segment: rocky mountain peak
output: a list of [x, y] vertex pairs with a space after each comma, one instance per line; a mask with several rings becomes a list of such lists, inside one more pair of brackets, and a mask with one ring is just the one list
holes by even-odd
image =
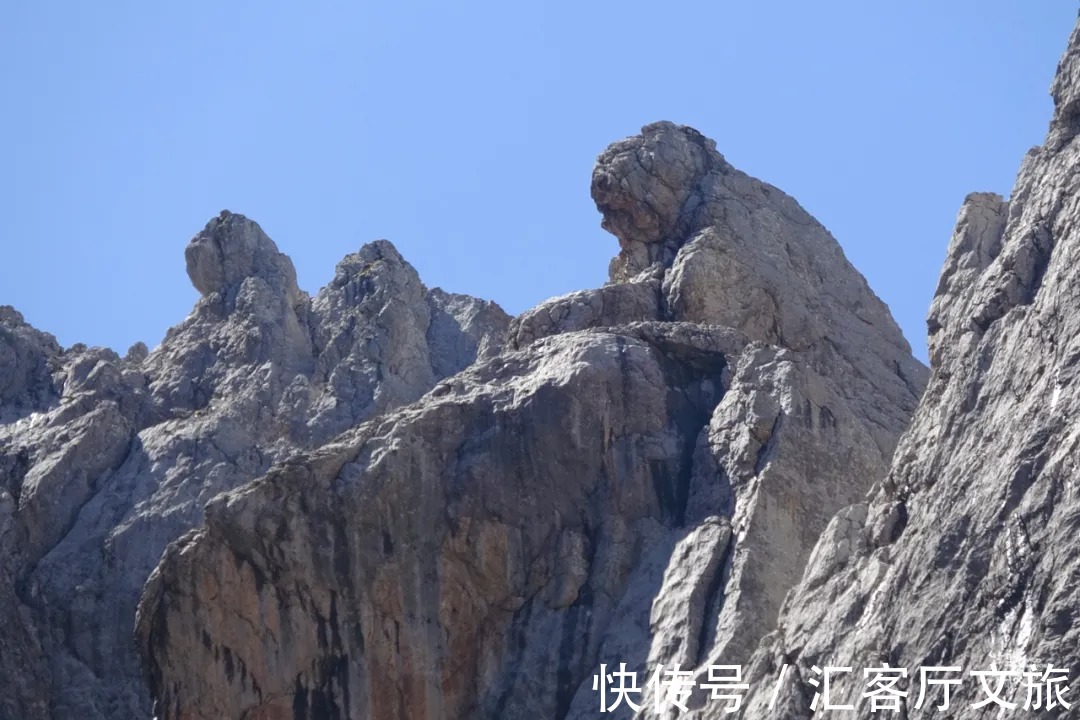
[[[334, 281], [313, 300], [315, 379], [325, 385], [321, 395], [297, 385], [289, 394], [309, 428], [335, 428], [339, 436], [314, 433], [309, 447], [251, 485], [218, 497], [207, 509], [206, 524], [169, 550], [146, 587], [139, 614], [140, 645], [160, 712], [171, 719], [252, 716], [377, 718], [592, 717], [593, 703], [586, 680], [603, 663], [700, 665], [712, 658], [747, 659], [775, 620], [828, 518], [881, 479], [926, 379], [891, 317], [825, 229], [784, 193], [730, 167], [705, 136], [665, 121], [611, 146], [598, 159], [591, 190], [605, 225], [621, 242], [608, 285], [548, 300], [510, 322], [506, 347], [470, 330], [491, 325], [493, 307], [425, 287], [389, 243], [373, 243], [340, 263]], [[270, 622], [273, 638], [249, 632]]]
[[703, 183], [711, 172], [721, 172], [726, 164], [713, 142], [692, 128], [663, 121], [644, 126], [640, 135], [613, 144], [598, 158], [593, 172], [591, 191], [594, 200], [602, 215], [602, 226], [618, 238], [622, 251], [612, 270], [612, 280], [632, 277], [663, 258], [663, 246], [677, 247], [685, 237], [693, 221], [693, 213], [702, 201]]
[[204, 296], [216, 293], [235, 296], [243, 282], [250, 278], [258, 278], [274, 289], [279, 289], [293, 295], [298, 294], [295, 270], [290, 259], [280, 252], [272, 240], [266, 235], [258, 224], [242, 215], [224, 210], [190, 241], [185, 251], [187, 272], [195, 288]]
[[[716, 149], [716, 144], [692, 128], [661, 121], [645, 126], [639, 135], [612, 144], [599, 156], [593, 173], [592, 195], [602, 216], [602, 225], [619, 239], [620, 251], [610, 265], [611, 285], [659, 283], [653, 318], [713, 323], [737, 328], [755, 340], [818, 354], [820, 366], [836, 361], [858, 366], [868, 363], [889, 365], [913, 388], [925, 382], [925, 371], [909, 359], [911, 349], [885, 307], [850, 263], [828, 231], [787, 194], [732, 167]], [[643, 301], [641, 288], [608, 288], [602, 292], [630, 302], [637, 312]]]
[[[967, 669], [1054, 663], [1080, 674], [1076, 606], [1080, 387], [1076, 106], [1080, 83], [1080, 30], [1076, 31], [1054, 81], [1055, 114], [1046, 144], [1025, 157], [1011, 198], [973, 193], [964, 202], [928, 320], [932, 373], [915, 360], [891, 316], [825, 228], [784, 192], [737, 170], [694, 129], [660, 121], [599, 155], [590, 191], [619, 248], [604, 286], [553, 298], [511, 320], [496, 304], [429, 287], [389, 241], [371, 242], [340, 261], [329, 284], [311, 298], [297, 288], [293, 265], [252, 220], [223, 211], [185, 250], [189, 276], [203, 297], [155, 350], [62, 349], [9, 308], [0, 308], [0, 670], [15, 690], [0, 696], [0, 718], [214, 720], [221, 718], [431, 720], [595, 717], [603, 673], [624, 665], [644, 683], [657, 667], [679, 668], [701, 684], [713, 664], [744, 664], [751, 687], [777, 690], [750, 694], [742, 716], [810, 718], [814, 664], [963, 664]], [[669, 720], [645, 686], [636, 714], [625, 705], [612, 717]], [[728, 715], [698, 692], [681, 716], [701, 720]], [[856, 691], [856, 683], [840, 680], [834, 692]], [[977, 687], [955, 692], [967, 703]]]
[[340, 302], [347, 304], [361, 303], [369, 295], [377, 294], [383, 297], [400, 294], [406, 304], [419, 305], [425, 290], [417, 272], [401, 255], [393, 244], [385, 239], [364, 244], [358, 252], [347, 255], [337, 264], [334, 276], [329, 285], [316, 297], [316, 303]]
[[1056, 150], [1072, 140], [1080, 130], [1080, 40], [1077, 36], [1080, 30], [1076, 28], [1059, 63], [1050, 92], [1054, 102], [1054, 113], [1045, 147], [1051, 150]]
[[[1076, 181], [1080, 164], [1073, 106], [1080, 90], [1080, 25], [1076, 26], [1052, 87], [1056, 110], [1044, 145], [1026, 154], [1009, 201], [991, 193], [970, 194], [963, 203], [928, 321], [932, 368], [928, 388], [879, 491], [836, 516], [818, 542], [801, 581], [786, 600], [777, 629], [756, 651], [751, 676], [776, 682], [785, 663], [789, 670], [769, 710], [761, 697], [744, 710], [746, 718], [772, 712], [791, 718], [810, 718], [812, 692], [805, 683], [814, 664], [869, 665], [884, 661], [907, 672], [914, 691], [899, 704], [909, 717], [930, 716], [929, 707], [916, 707], [920, 666], [962, 667], [947, 712], [967, 718], [999, 717], [1006, 710], [991, 700], [971, 672], [994, 670], [1006, 673], [999, 696], [1021, 714], [1025, 700], [1023, 673], [1062, 668], [1073, 690], [1063, 697], [1073, 706], [1040, 707], [1051, 716], [1074, 717], [1080, 661], [1076, 607], [1080, 559], [1075, 546], [1080, 439], [1080, 340], [1080, 231]], [[833, 680], [833, 701], [853, 705], [855, 714], [868, 712], [868, 701], [859, 691], [864, 679], [850, 674]]]
[[24, 316], [12, 307], [0, 305], [0, 421], [20, 416], [46, 406], [55, 396], [57, 391], [52, 378], [52, 363], [61, 355], [62, 350], [52, 335], [38, 331], [25, 322]]
[[152, 352], [137, 342], [123, 359], [110, 349], [75, 346], [64, 352], [51, 337], [31, 328], [13, 308], [0, 308], [0, 571], [0, 670], [20, 691], [0, 699], [0, 719], [149, 717], [149, 705], [131, 633], [138, 594], [166, 545], [202, 521], [204, 504], [213, 496], [259, 477], [275, 463], [305, 448], [317, 447], [360, 422], [418, 398], [443, 377], [500, 348], [509, 318], [493, 303], [429, 289], [388, 241], [373, 242], [341, 261], [334, 279], [312, 299], [297, 287], [293, 264], [253, 220], [227, 211], [214, 218], [189, 243], [185, 252], [189, 277], [202, 295], [189, 315]]
[[348, 255], [339, 262], [335, 270], [335, 284], [340, 284], [350, 277], [369, 274], [374, 270], [378, 269], [378, 263], [385, 263], [384, 267], [391, 267], [395, 268], [404, 267], [408, 264], [391, 241], [384, 239], [380, 239], [364, 244], [358, 252]]
[[961, 208], [927, 321], [929, 354], [932, 369], [945, 363], [948, 357], [963, 353], [979, 332], [972, 318], [974, 297], [978, 279], [1001, 252], [1003, 235], [1009, 214], [1009, 203], [999, 195], [992, 193], [974, 193], [967, 196]]

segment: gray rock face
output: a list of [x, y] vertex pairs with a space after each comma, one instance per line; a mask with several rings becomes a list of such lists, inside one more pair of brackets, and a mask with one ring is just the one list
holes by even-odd
[[[21, 561], [16, 520], [17, 510], [29, 464], [29, 454], [24, 450], [14, 450], [7, 441], [0, 440], [0, 626], [3, 636], [0, 642], [0, 667], [5, 673], [5, 687], [11, 690], [0, 695], [0, 717], [45, 717], [48, 709], [47, 682], [39, 643], [27, 610], [17, 599], [14, 573]], [[56, 390], [49, 367], [62, 352], [53, 338], [28, 326], [21, 315], [8, 306], [0, 306], [0, 419], [5, 425], [17, 423], [24, 417], [45, 406], [55, 399]]]
[[[888, 663], [908, 670], [909, 694], [902, 702], [905, 717], [929, 717], [941, 699], [941, 688], [930, 688], [929, 700], [919, 709], [919, 667], [948, 665], [974, 670], [1043, 671], [1050, 665], [1068, 671], [1073, 689], [1064, 696], [1074, 707], [1066, 713], [1060, 705], [1049, 716], [1077, 717], [1076, 677], [1080, 674], [1080, 627], [1077, 623], [1077, 580], [1080, 576], [1080, 553], [1076, 552], [1080, 435], [1080, 207], [1076, 99], [1080, 94], [1080, 26], [1073, 33], [1052, 88], [1056, 109], [1045, 146], [1027, 153], [1009, 202], [993, 195], [972, 195], [964, 202], [929, 319], [932, 371], [929, 385], [911, 427], [899, 445], [891, 471], [867, 501], [845, 510], [830, 523], [799, 583], [785, 603], [779, 626], [755, 655], [751, 681], [775, 684], [785, 662], [791, 666], [771, 711], [768, 692], [755, 696], [745, 716], [809, 717], [813, 688], [805, 684], [814, 663], [864, 668]], [[969, 718], [999, 717], [999, 706], [971, 707], [987, 698], [977, 678], [965, 673], [952, 693], [949, 716]], [[862, 674], [835, 678], [831, 701], [867, 709]], [[1024, 707], [1027, 682], [1018, 676], [1008, 679], [1001, 696]]]
[[56, 398], [56, 389], [53, 384], [51, 364], [61, 353], [61, 349], [52, 336], [38, 331], [26, 324], [22, 315], [9, 306], [0, 306], [0, 414], [0, 418], [5, 422], [10, 422], [46, 406]]
[[[512, 321], [505, 350], [467, 333], [454, 337], [481, 360], [392, 411], [365, 392], [356, 406], [373, 408], [371, 420], [338, 414], [317, 400], [309, 424], [353, 428], [321, 448], [285, 458], [254, 483], [219, 495], [206, 507], [206, 523], [169, 547], [147, 585], [139, 610], [138, 635], [160, 718], [586, 718], [597, 713], [591, 678], [603, 664], [638, 668], [676, 664], [698, 673], [717, 659], [744, 662], [774, 625], [785, 593], [799, 580], [811, 549], [831, 517], [882, 479], [924, 386], [925, 374], [888, 313], [825, 230], [784, 193], [733, 169], [707, 140], [690, 128], [659, 122], [601, 154], [594, 173], [593, 197], [621, 249], [606, 287], [555, 298]], [[395, 319], [387, 337], [409, 327], [439, 328], [444, 312], [460, 319], [485, 313], [474, 301], [423, 303], [417, 299], [380, 312]], [[347, 300], [388, 255], [375, 245], [364, 258], [348, 258], [313, 313], [346, 301], [366, 318], [365, 304]], [[435, 375], [419, 344], [396, 343], [396, 375], [427, 380]], [[363, 351], [355, 350], [352, 363], [333, 363], [357, 390], [371, 377]], [[360, 345], [347, 329], [339, 336], [315, 335], [315, 347], [327, 357]]]
[[202, 521], [204, 504], [217, 494], [249, 482], [298, 450], [321, 446], [343, 430], [375, 414], [417, 399], [439, 379], [500, 348], [510, 319], [494, 304], [426, 288], [389, 242], [372, 243], [342, 262], [333, 282], [312, 299], [297, 288], [293, 265], [253, 221], [225, 211], [192, 240], [186, 251], [188, 274], [202, 296], [191, 313], [152, 353], [139, 343], [122, 359], [111, 351], [79, 346], [63, 352], [51, 337], [30, 329], [12, 309], [0, 309], [0, 577], [0, 671], [16, 692], [0, 694], [0, 718], [128, 718], [152, 716], [132, 633], [138, 595], [166, 545]]

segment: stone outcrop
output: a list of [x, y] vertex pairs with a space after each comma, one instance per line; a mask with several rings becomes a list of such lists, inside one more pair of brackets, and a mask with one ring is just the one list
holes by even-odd
[[[14, 450], [0, 433], [0, 626], [3, 630], [0, 645], [0, 668], [10, 691], [0, 695], [0, 717], [48, 717], [48, 686], [39, 643], [29, 614], [19, 601], [16, 592], [15, 571], [20, 562], [17, 540], [17, 513], [30, 460], [27, 449]], [[28, 427], [28, 418], [55, 401], [58, 393], [53, 375], [63, 351], [53, 337], [38, 331], [26, 324], [22, 315], [9, 306], [0, 307], [0, 427]]]
[[9, 306], [0, 306], [0, 413], [0, 420], [9, 423], [48, 406], [56, 397], [57, 393], [52, 378], [53, 364], [62, 351], [54, 338], [33, 328], [26, 323], [22, 315]]
[[[745, 716], [809, 717], [814, 690], [807, 683], [815, 663], [864, 668], [885, 663], [908, 670], [902, 717], [929, 717], [943, 698], [939, 686], [919, 709], [919, 667], [958, 666], [966, 670], [1045, 671], [1048, 665], [1068, 671], [1073, 689], [1064, 696], [1074, 706], [1067, 713], [1060, 705], [1047, 716], [1076, 717], [1080, 651], [1077, 600], [1080, 556], [1075, 543], [1080, 504], [1076, 489], [1080, 474], [1080, 212], [1077, 99], [1080, 95], [1080, 26], [1073, 33], [1051, 90], [1056, 106], [1046, 143], [1025, 157], [1010, 200], [982, 193], [965, 199], [929, 318], [932, 377], [911, 427], [900, 444], [891, 470], [867, 500], [838, 514], [820, 540], [800, 582], [785, 603], [778, 629], [763, 642], [753, 661], [752, 681], [774, 688], [785, 664], [790, 666], [772, 709], [768, 691], [755, 695]], [[999, 717], [999, 705], [971, 706], [988, 699], [977, 678], [967, 673], [948, 676], [963, 682], [952, 690], [949, 715], [967, 718]], [[834, 679], [831, 702], [867, 709], [862, 676], [841, 674]], [[1024, 708], [1028, 681], [1018, 674], [1006, 681], [1001, 697]]]
[[[997, 717], [977, 679], [965, 673], [947, 712], [934, 712], [940, 692], [917, 708], [917, 668], [942, 665], [1021, 672], [1053, 666], [1080, 678], [1077, 613], [1080, 420], [1080, 145], [1080, 30], [1077, 26], [1051, 88], [1055, 109], [1046, 143], [1025, 156], [1011, 198], [975, 193], [964, 201], [928, 319], [930, 373], [915, 360], [891, 317], [824, 228], [783, 192], [736, 170], [698, 131], [663, 121], [609, 147], [597, 160], [591, 190], [604, 224], [620, 243], [605, 286], [552, 299], [512, 320], [491, 303], [427, 288], [389, 242], [373, 242], [339, 263], [333, 281], [313, 298], [298, 289], [292, 264], [251, 220], [225, 211], [193, 239], [186, 252], [188, 273], [202, 298], [156, 349], [65, 348], [0, 306], [0, 678], [0, 720], [151, 717], [167, 720], [592, 718], [599, 712], [595, 675], [624, 663], [644, 685], [652, 670], [680, 668], [700, 683], [711, 664], [742, 664], [751, 689], [737, 715], [696, 691], [679, 717], [811, 718], [816, 667], [853, 666], [831, 682], [832, 700], [870, 713], [863, 668], [886, 665], [908, 670], [898, 717]], [[646, 688], [637, 714], [624, 705], [610, 716], [671, 719]], [[1025, 684], [1013, 678], [1003, 694], [1022, 702]]]
[[[811, 549], [833, 513], [859, 500], [884, 474], [923, 389], [926, 376], [889, 314], [825, 229], [783, 192], [735, 170], [696, 130], [664, 122], [610, 147], [598, 160], [591, 188], [606, 227], [617, 236], [621, 249], [605, 287], [552, 299], [511, 322], [505, 348], [465, 333], [457, 339], [479, 362], [443, 366], [457, 372], [395, 410], [367, 393], [353, 395], [354, 407], [372, 407], [368, 421], [298, 399], [310, 427], [352, 428], [318, 448], [282, 458], [254, 483], [222, 492], [207, 504], [204, 524], [170, 546], [147, 584], [139, 609], [138, 634], [159, 718], [585, 718], [597, 713], [591, 679], [601, 666], [626, 662], [633, 669], [675, 664], [698, 673], [714, 661], [748, 662], [763, 635], [773, 630], [784, 594], [799, 580]], [[379, 269], [377, 244], [364, 259], [346, 259], [320, 307], [370, 316], [348, 289]], [[393, 327], [439, 326], [439, 310], [416, 300], [396, 306]], [[433, 379], [430, 366], [400, 342], [396, 378]], [[335, 366], [355, 393], [369, 376], [363, 350]], [[347, 332], [312, 337], [324, 356], [363, 345]], [[437, 306], [456, 316], [482, 317], [481, 307], [462, 301]], [[317, 432], [303, 436], [313, 445], [328, 437]], [[315, 370], [334, 393], [334, 378]]]
[[190, 316], [150, 353], [140, 342], [122, 358], [108, 350], [78, 346], [63, 351], [52, 338], [32, 329], [11, 308], [0, 308], [0, 669], [9, 693], [0, 693], [1, 718], [149, 718], [151, 708], [132, 634], [138, 595], [166, 545], [202, 521], [204, 504], [217, 494], [247, 483], [293, 453], [325, 444], [340, 432], [376, 414], [416, 400], [442, 378], [499, 349], [510, 319], [494, 304], [425, 288], [412, 267], [385, 241], [370, 244], [341, 262], [333, 281], [312, 299], [297, 288], [293, 265], [253, 221], [225, 211], [192, 240], [186, 251], [188, 275], [201, 296]]

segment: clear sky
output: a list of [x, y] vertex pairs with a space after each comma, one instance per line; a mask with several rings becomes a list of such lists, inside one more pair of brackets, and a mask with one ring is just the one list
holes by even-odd
[[675, 3], [585, 0], [566, 2], [250, 1], [173, 3], [112, 0], [105, 2], [4, 2], [0, 8], [0, 138], [0, 304], [11, 304], [66, 345], [81, 341], [124, 349], [138, 339], [154, 346], [197, 298], [184, 272], [183, 249], [188, 239], [222, 208], [252, 216], [294, 261], [302, 287], [312, 293], [332, 278], [335, 262], [370, 239], [390, 238], [430, 285], [496, 300], [514, 314], [556, 294], [602, 284], [617, 241], [602, 231], [588, 190], [593, 159], [606, 145], [659, 118], [692, 125], [715, 140], [730, 163], [791, 193], [829, 228], [895, 315], [920, 356], [924, 356], [925, 316], [960, 202], [971, 190], [1009, 192], [1024, 151], [1042, 141], [1051, 110], [1047, 87], [1077, 15], [1076, 0], [721, 0]]

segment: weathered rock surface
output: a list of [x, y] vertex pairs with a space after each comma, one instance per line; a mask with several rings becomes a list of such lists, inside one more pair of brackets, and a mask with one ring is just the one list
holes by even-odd
[[61, 349], [52, 336], [38, 331], [26, 324], [22, 315], [9, 306], [0, 306], [0, 412], [4, 413], [0, 418], [5, 422], [11, 422], [23, 415], [28, 414], [47, 406], [56, 397], [56, 390], [53, 384], [51, 363], [61, 354]]
[[[27, 610], [16, 596], [15, 571], [20, 563], [16, 518], [29, 463], [29, 453], [24, 450], [14, 450], [0, 438], [0, 629], [0, 668], [3, 672], [5, 692], [0, 694], [0, 717], [48, 717], [48, 686], [39, 643]], [[0, 424], [0, 428], [16, 423], [53, 402], [58, 394], [51, 374], [62, 352], [55, 339], [30, 327], [19, 313], [7, 306], [0, 306]]]
[[[775, 622], [784, 595], [800, 577], [810, 551], [831, 516], [882, 479], [925, 383], [925, 374], [890, 316], [823, 227], [782, 192], [733, 169], [710, 142], [690, 128], [657, 122], [599, 156], [592, 195], [621, 248], [607, 286], [554, 299], [512, 321], [506, 350], [476, 342], [478, 363], [439, 383], [413, 403], [375, 416], [319, 449], [287, 457], [254, 483], [218, 496], [206, 508], [206, 524], [169, 547], [147, 586], [139, 610], [138, 633], [160, 718], [585, 718], [597, 713], [591, 679], [602, 664], [674, 665], [698, 672], [717, 658], [745, 662]], [[426, 365], [399, 343], [398, 374], [428, 379]], [[423, 305], [398, 306], [395, 328], [422, 325]], [[327, 412], [316, 401], [316, 423], [353, 427], [361, 418]], [[337, 365], [357, 389], [368, 375], [359, 350], [353, 364]], [[357, 347], [349, 336], [339, 342], [316, 338], [318, 348]], [[338, 275], [357, 276], [348, 259]]]
[[218, 493], [247, 483], [299, 449], [318, 447], [345, 429], [377, 413], [416, 400], [438, 380], [500, 347], [510, 319], [494, 304], [426, 288], [389, 242], [372, 243], [342, 262], [332, 283], [312, 299], [297, 288], [293, 265], [253, 221], [225, 211], [192, 240], [186, 251], [189, 277], [202, 296], [191, 313], [152, 353], [139, 343], [122, 359], [112, 351], [78, 346], [64, 352], [51, 337], [33, 330], [12, 309], [0, 307], [0, 686], [13, 689], [0, 694], [1, 718], [150, 718], [150, 705], [132, 634], [138, 595], [166, 545], [202, 521], [204, 504]]
[[[1059, 705], [1046, 716], [1077, 717], [1080, 635], [1077, 613], [1080, 554], [1075, 543], [1080, 520], [1080, 311], [1080, 147], [1076, 138], [1080, 123], [1080, 26], [1074, 31], [1052, 87], [1055, 111], [1045, 146], [1027, 153], [1010, 200], [986, 194], [969, 195], [963, 206], [929, 319], [932, 372], [923, 401], [897, 450], [892, 470], [867, 501], [839, 513], [819, 542], [800, 583], [786, 601], [779, 625], [755, 655], [751, 680], [766, 688], [753, 696], [746, 717], [810, 717], [812, 665], [852, 666], [856, 673], [835, 676], [830, 701], [868, 709], [862, 668], [887, 664], [908, 670], [902, 717], [929, 717], [942, 699], [941, 687], [931, 687], [922, 708], [916, 707], [920, 692], [919, 667], [952, 666], [964, 668], [944, 716], [971, 718], [1000, 717], [1001, 706], [971, 707], [989, 697], [970, 671], [998, 669], [1017, 673], [1061, 667], [1071, 678], [1070, 711]], [[1006, 680], [1001, 697], [1024, 708], [1028, 680], [1018, 675]], [[790, 666], [772, 709], [767, 706], [785, 664]]]
[[[918, 709], [916, 669], [930, 664], [1021, 671], [1052, 665], [1080, 678], [1080, 632], [1076, 628], [1080, 352], [1080, 193], [1080, 25], [1051, 87], [1056, 109], [1046, 143], [1026, 156], [1011, 198], [974, 194], [964, 201], [928, 322], [932, 371], [928, 380], [888, 313], [824, 229], [787, 195], [732, 168], [709, 140], [690, 128], [659, 122], [608, 148], [597, 161], [591, 194], [620, 247], [606, 286], [552, 299], [512, 320], [491, 304], [426, 288], [389, 242], [372, 243], [340, 262], [333, 281], [313, 299], [298, 290], [292, 265], [252, 221], [225, 212], [193, 240], [187, 251], [188, 274], [203, 298], [156, 350], [63, 349], [9, 308], [0, 308], [0, 641], [0, 718], [148, 718], [151, 693], [161, 719], [277, 718], [587, 718], [599, 711], [593, 676], [624, 663], [644, 681], [656, 666], [690, 671], [700, 683], [709, 664], [745, 664], [751, 686], [741, 717], [810, 718], [812, 666], [854, 666], [832, 680], [832, 699], [869, 711], [862, 668], [886, 663], [909, 671], [900, 717], [926, 717], [940, 694]], [[975, 677], [965, 675], [945, 716], [996, 717]], [[681, 718], [720, 718], [726, 706], [697, 692]], [[670, 719], [646, 690], [638, 717]], [[1024, 685], [1013, 679], [1005, 695], [1022, 702]], [[137, 645], [151, 687], [140, 684]]]

